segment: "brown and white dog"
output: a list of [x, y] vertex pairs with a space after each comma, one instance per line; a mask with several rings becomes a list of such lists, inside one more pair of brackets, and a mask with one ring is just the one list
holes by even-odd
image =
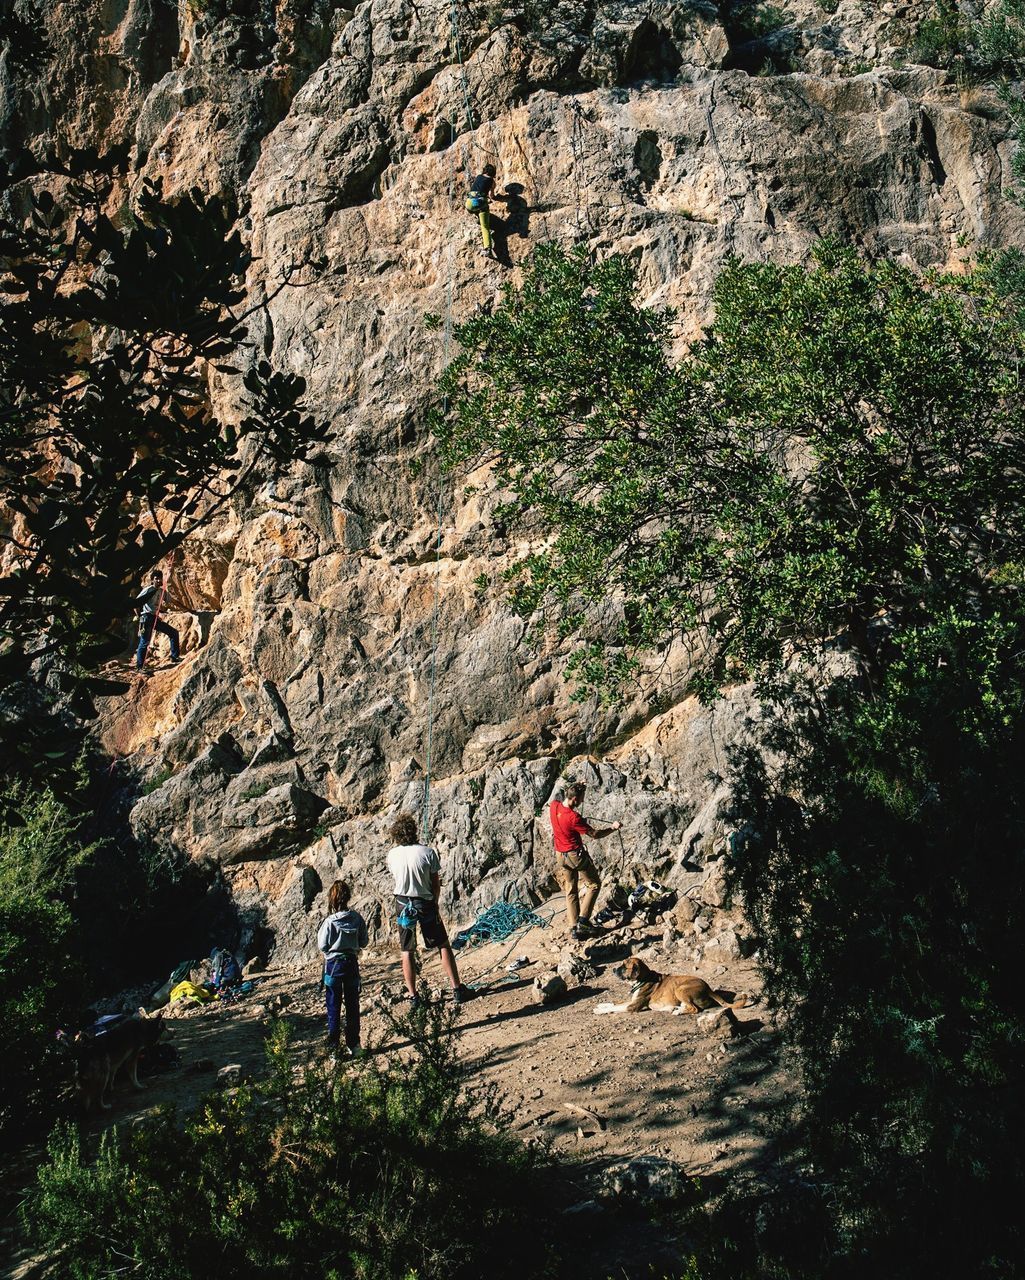
[[113, 1087], [115, 1077], [120, 1070], [126, 1069], [131, 1084], [139, 1091], [145, 1088], [137, 1076], [139, 1058], [144, 1050], [155, 1045], [165, 1028], [162, 1013], [150, 1018], [141, 1009], [138, 1016], [129, 1017], [101, 1034], [92, 1035], [85, 1033], [76, 1036], [69, 1046], [76, 1063], [76, 1089], [87, 1113], [93, 1109], [110, 1110], [111, 1106], [104, 1097]]
[[748, 1002], [747, 995], [739, 995], [731, 1001], [725, 992], [714, 991], [705, 981], [695, 976], [662, 975], [652, 970], [639, 957], [630, 957], [623, 966], [623, 976], [632, 982], [631, 999], [623, 1004], [601, 1003], [595, 1006], [594, 1014], [633, 1012], [649, 1010], [670, 1012], [677, 1015], [721, 1007], [731, 1009], [743, 1008]]

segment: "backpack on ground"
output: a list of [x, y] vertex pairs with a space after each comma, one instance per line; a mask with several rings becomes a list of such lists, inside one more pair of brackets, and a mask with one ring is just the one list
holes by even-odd
[[211, 982], [216, 990], [235, 985], [241, 981], [242, 975], [240, 967], [234, 955], [226, 949], [215, 949], [211, 955]]

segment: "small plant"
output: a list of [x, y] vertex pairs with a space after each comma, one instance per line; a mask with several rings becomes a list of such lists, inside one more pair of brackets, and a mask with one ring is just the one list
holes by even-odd
[[266, 794], [271, 790], [271, 784], [267, 781], [251, 783], [241, 794], [239, 798], [241, 803], [260, 798]]
[[164, 785], [174, 775], [171, 769], [165, 767], [157, 772], [144, 782], [141, 791], [144, 796], [153, 793]]

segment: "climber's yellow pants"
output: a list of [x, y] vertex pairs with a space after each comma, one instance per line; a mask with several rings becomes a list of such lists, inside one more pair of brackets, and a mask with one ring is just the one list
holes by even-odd
[[[491, 251], [493, 246], [490, 219], [490, 212], [488, 206], [486, 205], [477, 211], [479, 219], [483, 246], [486, 251]], [[466, 205], [468, 211], [474, 212], [470, 201], [468, 198]]]

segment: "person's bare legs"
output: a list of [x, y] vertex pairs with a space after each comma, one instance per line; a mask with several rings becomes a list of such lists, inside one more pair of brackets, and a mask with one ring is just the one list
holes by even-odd
[[442, 967], [449, 979], [453, 988], [457, 988], [461, 985], [455, 958], [451, 946], [446, 946], [439, 949], [439, 955]]
[[416, 969], [414, 953], [411, 951], [401, 951], [401, 957], [402, 973], [408, 994], [412, 997], [416, 995]]

